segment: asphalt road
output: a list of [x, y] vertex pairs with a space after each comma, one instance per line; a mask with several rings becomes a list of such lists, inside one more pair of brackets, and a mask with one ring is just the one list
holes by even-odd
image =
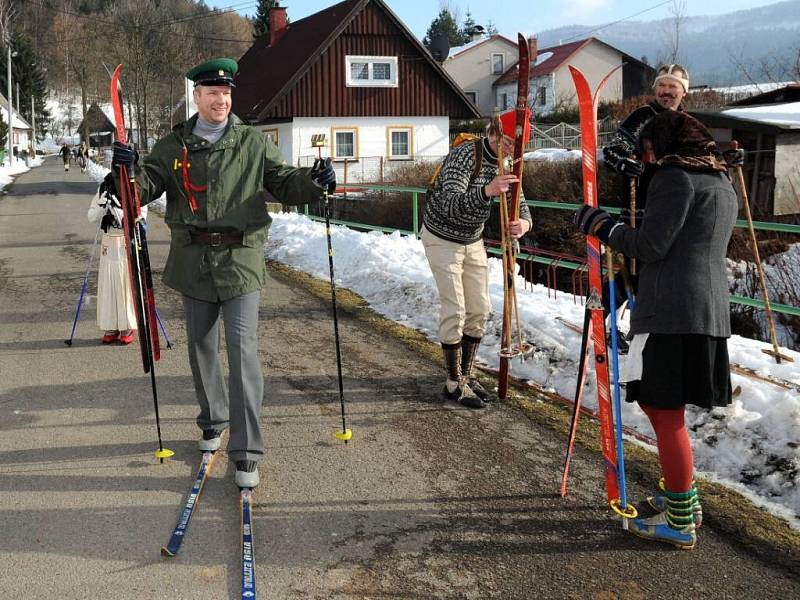
[[[704, 525], [696, 551], [683, 552], [626, 534], [605, 507], [600, 457], [578, 447], [573, 463], [570, 495], [564, 500], [557, 495], [564, 439], [504, 405], [476, 413], [436, 400], [441, 378], [440, 368], [343, 313], [340, 320], [348, 416], [355, 437], [347, 447], [331, 436], [340, 424], [331, 307], [301, 288], [271, 277], [261, 299], [260, 352], [265, 367], [266, 391], [261, 421], [269, 443], [254, 504], [255, 553], [259, 597], [272, 599], [583, 598], [800, 598], [800, 576], [764, 564], [732, 540]], [[0, 200], [0, 599], [218, 599], [239, 597], [239, 498], [225, 454], [217, 461], [180, 554], [171, 560], [160, 557], [198, 465], [196, 414], [179, 296], [158, 283], [156, 293], [161, 316], [175, 345], [156, 366], [164, 439], [177, 456], [162, 465], [153, 458], [156, 440], [149, 378], [142, 373], [137, 345], [103, 347], [95, 321], [94, 297], [84, 309], [72, 348], [66, 346], [95, 231], [85, 216], [95, 186], [77, 171], [66, 173], [55, 159], [21, 176]], [[159, 217], [150, 218], [151, 258], [156, 272], [164, 265], [169, 233]], [[641, 499], [654, 482], [631, 481], [630, 496]]]

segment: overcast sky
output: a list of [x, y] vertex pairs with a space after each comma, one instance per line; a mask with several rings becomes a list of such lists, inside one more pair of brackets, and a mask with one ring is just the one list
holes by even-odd
[[[495, 3], [484, 0], [457, 1], [427, 0], [385, 0], [388, 5], [420, 39], [424, 37], [428, 27], [443, 6], [449, 6], [451, 12], [458, 13], [460, 25], [468, 9], [476, 23], [486, 26], [490, 20], [501, 33], [515, 40], [517, 31], [528, 34], [571, 24], [598, 25], [640, 14], [632, 18], [638, 20], [653, 20], [670, 16], [671, 7], [676, 0], [571, 0], [564, 1], [504, 0]], [[776, 0], [684, 0], [687, 15], [718, 14], [773, 4]], [[315, 0], [282, 0], [281, 4], [287, 7], [290, 20], [298, 20], [336, 3], [335, 1]], [[253, 0], [205, 0], [207, 5], [221, 9], [233, 8], [244, 14], [253, 16], [257, 2]]]

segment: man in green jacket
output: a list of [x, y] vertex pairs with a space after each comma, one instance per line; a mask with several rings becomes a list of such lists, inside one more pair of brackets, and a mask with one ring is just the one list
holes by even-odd
[[[219, 448], [221, 431], [230, 426], [229, 455], [236, 465], [235, 481], [241, 488], [253, 488], [260, 482], [256, 464], [265, 450], [258, 419], [263, 397], [263, 377], [257, 350], [258, 307], [266, 273], [263, 249], [271, 219], [266, 209], [267, 191], [285, 204], [304, 204], [319, 200], [325, 188], [335, 188], [335, 174], [329, 159], [316, 161], [310, 170], [285, 167], [280, 154], [269, 138], [231, 115], [231, 94], [238, 65], [231, 59], [213, 59], [195, 67], [186, 74], [195, 84], [193, 95], [199, 112], [156, 143], [151, 154], [140, 162], [135, 175], [143, 205], [166, 193], [167, 207], [165, 220], [171, 231], [171, 243], [163, 278], [164, 283], [183, 294], [187, 329], [189, 359], [200, 410], [196, 423], [203, 431], [199, 449], [212, 452]], [[218, 355], [219, 315], [224, 321], [230, 374], [227, 391]], [[115, 143], [112, 165], [132, 165], [137, 158], [132, 146]]]

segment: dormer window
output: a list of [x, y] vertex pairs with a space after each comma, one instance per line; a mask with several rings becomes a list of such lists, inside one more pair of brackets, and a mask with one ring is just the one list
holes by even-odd
[[398, 87], [398, 62], [397, 57], [377, 56], [346, 56], [346, 86], [351, 87]]

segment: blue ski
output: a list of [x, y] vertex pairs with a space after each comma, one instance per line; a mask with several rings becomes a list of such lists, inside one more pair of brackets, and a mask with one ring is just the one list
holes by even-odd
[[241, 519], [241, 575], [242, 573], [241, 595], [242, 599], [256, 599], [256, 585], [254, 556], [253, 537], [253, 531], [251, 515], [252, 489], [242, 489], [240, 495]]
[[187, 532], [189, 523], [215, 459], [217, 453], [208, 451], [203, 453], [202, 460], [194, 482], [168, 544], [161, 548], [161, 555], [167, 557], [172, 557], [176, 555], [180, 548], [184, 538]]

